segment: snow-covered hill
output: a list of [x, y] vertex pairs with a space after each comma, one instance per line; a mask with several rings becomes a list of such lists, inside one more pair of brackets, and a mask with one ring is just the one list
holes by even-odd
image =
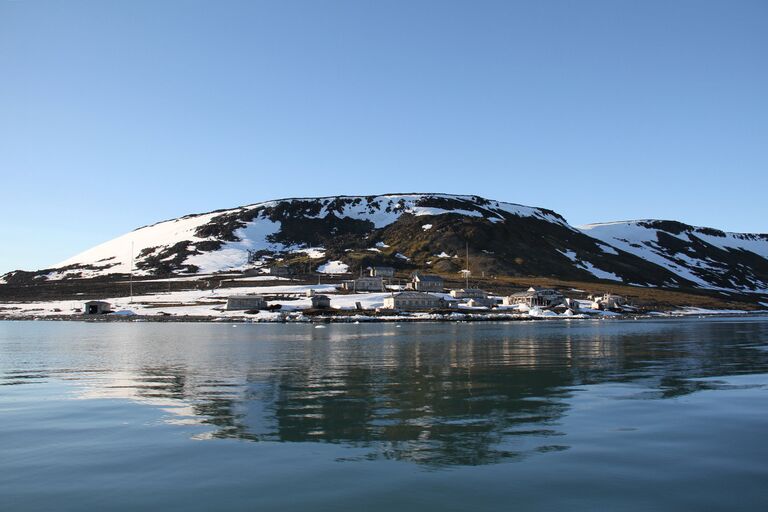
[[584, 233], [605, 243], [654, 263], [703, 288], [768, 293], [768, 234], [756, 234], [729, 233], [710, 228], [695, 227], [673, 221], [639, 220], [585, 225], [580, 228]]
[[146, 226], [88, 250], [47, 269], [31, 272], [13, 271], [2, 278], [6, 283], [98, 277], [131, 272], [140, 276], [190, 275], [263, 269], [276, 263], [289, 266], [298, 272], [355, 272], [370, 265], [390, 265], [403, 270], [423, 269], [446, 274], [455, 273], [465, 267], [465, 244], [469, 245], [472, 272], [490, 275], [545, 276], [577, 280], [604, 280], [646, 286], [722, 289], [742, 292], [767, 291], [768, 272], [768, 236], [725, 233], [706, 228], [696, 228], [673, 222], [643, 221], [589, 225], [578, 229], [569, 225], [563, 217], [550, 210], [468, 196], [440, 194], [395, 194], [376, 196], [349, 196], [283, 199], [201, 214], [190, 215]]
[[261, 252], [270, 254], [303, 253], [314, 259], [323, 260], [326, 248], [314, 247], [299, 235], [289, 232], [295, 223], [321, 220], [360, 223], [368, 230], [381, 229], [393, 224], [405, 214], [416, 217], [430, 217], [448, 214], [487, 219], [491, 222], [503, 222], [506, 216], [532, 217], [563, 225], [568, 225], [559, 215], [546, 210], [501, 202], [480, 200], [476, 197], [433, 194], [399, 194], [381, 196], [309, 198], [270, 201], [227, 210], [191, 215], [146, 226], [95, 247], [54, 265], [46, 279], [59, 279], [69, 277], [93, 277], [110, 273], [130, 273], [133, 250], [135, 275], [148, 275], [168, 270], [186, 273], [208, 273], [237, 270], [258, 266], [258, 262], [248, 260], [251, 254]]

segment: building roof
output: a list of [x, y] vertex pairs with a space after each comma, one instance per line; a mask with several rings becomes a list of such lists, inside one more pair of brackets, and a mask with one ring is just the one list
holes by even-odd
[[390, 297], [411, 298], [420, 298], [429, 297], [437, 299], [442, 298], [433, 294], [423, 292], [415, 291], [400, 291], [402, 292], [393, 293]]
[[516, 292], [511, 295], [513, 297], [525, 297], [532, 296], [536, 293], [535, 292], [528, 290], [520, 292]]
[[531, 287], [524, 291], [514, 293], [510, 296], [515, 297], [528, 297], [536, 295], [549, 295], [556, 294], [560, 295], [561, 293], [556, 290], [548, 288], [539, 288]]
[[437, 275], [429, 274], [422, 274], [418, 273], [414, 274], [413, 278], [423, 282], [442, 282], [443, 278]]
[[264, 300], [264, 297], [260, 295], [232, 295], [227, 297], [229, 299], [239, 299], [237, 300], [246, 299], [257, 299]]

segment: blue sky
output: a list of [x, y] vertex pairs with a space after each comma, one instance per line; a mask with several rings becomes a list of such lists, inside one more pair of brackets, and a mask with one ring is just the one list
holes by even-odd
[[42, 268], [141, 225], [177, 216], [282, 197], [427, 191], [463, 193], [554, 209], [574, 224], [636, 218], [665, 218], [737, 231], [767, 231], [768, 147], [768, 1], [421, 1], [46, 1], [0, 0], [0, 244], [0, 271]]

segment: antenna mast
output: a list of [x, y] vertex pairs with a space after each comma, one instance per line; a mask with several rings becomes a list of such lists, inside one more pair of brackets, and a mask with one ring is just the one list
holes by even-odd
[[465, 277], [466, 283], [465, 288], [468, 289], [469, 287], [468, 282], [470, 271], [469, 258], [468, 247], [468, 243], [469, 242], [465, 241], [466, 255], [466, 266]]
[[134, 256], [134, 242], [132, 239], [131, 244], [131, 254], [130, 263], [129, 286], [129, 290], [130, 298], [129, 303], [133, 303], [133, 278]]

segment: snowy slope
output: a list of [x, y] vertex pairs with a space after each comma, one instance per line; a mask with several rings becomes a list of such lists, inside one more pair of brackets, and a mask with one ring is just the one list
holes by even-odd
[[[230, 270], [241, 270], [249, 266], [249, 251], [267, 251], [271, 253], [294, 253], [307, 250], [308, 243], [279, 242], [284, 218], [314, 220], [331, 217], [367, 222], [372, 229], [380, 229], [396, 222], [405, 214], [421, 217], [455, 214], [501, 222], [510, 216], [530, 217], [567, 226], [563, 218], [548, 210], [466, 196], [439, 194], [395, 194], [378, 196], [301, 198], [264, 202], [238, 208], [188, 216], [143, 227], [74, 256], [53, 266], [44, 276], [49, 280], [76, 277], [94, 277], [114, 273], [130, 273], [132, 253], [135, 275], [153, 275], [165, 270], [177, 273], [211, 273]], [[216, 226], [236, 221], [237, 225], [230, 233], [222, 233]]]
[[32, 272], [16, 271], [0, 277], [0, 283], [24, 284], [35, 281], [101, 277], [132, 272], [139, 276], [187, 276], [260, 269], [277, 264], [286, 266], [296, 273], [356, 273], [370, 265], [388, 265], [403, 271], [424, 270], [449, 275], [458, 273], [464, 266], [467, 246], [472, 255], [472, 271], [489, 275], [548, 276], [571, 280], [591, 280], [659, 287], [708, 289], [768, 293], [768, 235], [725, 233], [709, 228], [698, 228], [671, 221], [630, 221], [571, 227], [562, 216], [550, 210], [496, 201], [474, 196], [439, 194], [392, 194], [375, 196], [347, 196], [282, 199], [164, 221], [137, 229], [45, 269]]
[[690, 226], [675, 221], [637, 220], [584, 225], [579, 228], [586, 234], [616, 248], [635, 255], [666, 269], [702, 288], [768, 293], [768, 235], [723, 232], [715, 229]]

